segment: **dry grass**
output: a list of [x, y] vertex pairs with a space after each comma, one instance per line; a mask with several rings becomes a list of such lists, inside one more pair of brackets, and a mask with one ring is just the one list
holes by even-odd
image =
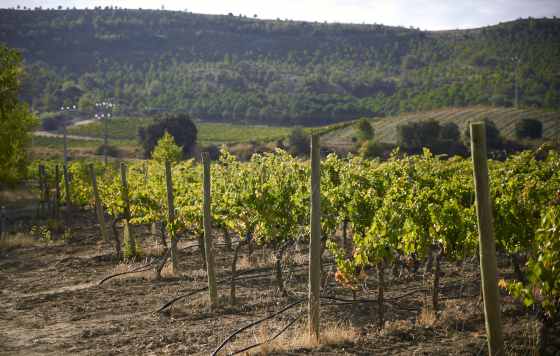
[[[299, 350], [319, 350], [323, 348], [344, 345], [348, 345], [356, 343], [359, 338], [359, 334], [356, 328], [347, 323], [330, 324], [322, 325], [319, 343], [315, 338], [309, 336], [307, 328], [305, 324], [298, 327], [291, 331], [289, 331], [274, 340], [249, 351], [246, 355], [263, 355], [276, 354], [286, 352], [293, 352]], [[264, 325], [255, 332], [251, 341], [253, 343], [258, 343], [267, 341], [278, 331], [278, 325], [272, 322]]]
[[16, 234], [9, 234], [4, 238], [0, 240], [0, 250], [9, 250], [13, 249], [29, 247], [37, 245], [38, 241], [37, 241], [31, 236], [26, 234], [18, 233]]
[[424, 306], [421, 311], [416, 320], [417, 325], [419, 325], [427, 327], [434, 327], [437, 321], [437, 316], [435, 312], [430, 308]]
[[275, 258], [274, 254], [270, 253], [263, 254], [263, 251], [255, 251], [252, 255], [248, 256], [249, 255], [245, 255], [239, 256], [237, 264], [237, 270], [243, 270], [257, 268], [262, 268], [269, 267], [273, 266], [275, 262]]
[[393, 335], [408, 334], [415, 326], [413, 322], [409, 320], [395, 320], [391, 321], [386, 321], [383, 329], [379, 331], [380, 335], [384, 336], [389, 335]]

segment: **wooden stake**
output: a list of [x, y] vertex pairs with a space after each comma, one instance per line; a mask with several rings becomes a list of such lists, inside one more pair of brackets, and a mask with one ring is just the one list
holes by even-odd
[[5, 205], [0, 208], [0, 239], [3, 239], [7, 237], [7, 222], [6, 224], [7, 217]]
[[481, 276], [484, 304], [485, 320], [489, 351], [489, 356], [501, 356], [505, 355], [501, 323], [499, 297], [497, 282], [497, 267], [495, 251], [495, 243], [492, 222], [492, 215], [490, 197], [486, 141], [486, 131], [484, 123], [472, 123], [470, 126], [471, 146], [474, 174], [474, 178], [479, 236]]
[[212, 247], [211, 228], [211, 197], [210, 174], [210, 160], [208, 152], [202, 152], [203, 174], [203, 191], [204, 195], [203, 210], [204, 239], [206, 263], [207, 268], [209, 293], [210, 301], [212, 307], [217, 306], [218, 302], [213, 253]]
[[175, 234], [173, 225], [175, 220], [175, 212], [174, 203], [173, 188], [171, 167], [171, 163], [167, 160], [165, 163], [165, 170], [166, 184], [167, 194], [168, 214], [168, 218], [167, 229], [170, 240], [170, 246], [171, 252], [170, 252], [172, 264], [172, 271], [174, 275], [178, 272], [177, 249], [177, 242]]
[[123, 240], [125, 243], [125, 257], [135, 257], [137, 253], [136, 252], [136, 245], [134, 237], [131, 233], [129, 223], [131, 213], [130, 212], [129, 193], [128, 189], [127, 176], [127, 167], [125, 163], [121, 163], [120, 167], [121, 173], [121, 191], [122, 197], [124, 204], [124, 215], [123, 236]]
[[38, 215], [40, 218], [44, 217], [45, 207], [47, 203], [46, 194], [46, 185], [45, 168], [42, 164], [38, 166], [39, 182], [40, 198], [38, 211]]
[[89, 164], [89, 168], [90, 174], [92, 181], [92, 186], [93, 196], [95, 203], [95, 208], [98, 222], [102, 238], [104, 241], [108, 241], [108, 237], [106, 227], [103, 208], [101, 200], [99, 195], [97, 183], [95, 170], [93, 164]]
[[311, 208], [310, 221], [311, 229], [309, 265], [309, 306], [308, 304], [309, 318], [308, 322], [309, 328], [309, 336], [318, 342], [320, 335], [319, 325], [320, 323], [320, 285], [321, 255], [321, 226], [320, 221], [321, 217], [320, 202], [320, 144], [318, 135], [311, 136]]
[[63, 167], [64, 185], [66, 197], [65, 201], [66, 205], [67, 213], [70, 209], [71, 203], [71, 194], [70, 179], [68, 169], [68, 160], [67, 137], [67, 132], [66, 125], [63, 125], [64, 134], [63, 138], [64, 146], [63, 163]]
[[60, 215], [59, 212], [61, 211], [59, 210], [60, 204], [60, 171], [58, 163], [55, 167], [55, 195], [53, 199], [53, 215], [55, 219], [58, 219]]

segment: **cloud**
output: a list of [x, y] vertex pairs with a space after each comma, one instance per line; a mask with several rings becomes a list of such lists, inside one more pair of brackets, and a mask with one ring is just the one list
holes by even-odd
[[286, 0], [280, 1], [246, 0], [191, 0], [187, 1], [175, 0], [66, 0], [2, 0], [2, 7], [14, 7], [18, 5], [32, 7], [55, 8], [59, 5], [66, 7], [116, 6], [130, 8], [146, 8], [159, 9], [163, 3], [166, 9], [179, 10], [187, 9], [194, 12], [221, 14], [231, 13], [252, 16], [256, 14], [261, 18], [276, 19], [274, 18], [314, 21], [369, 23], [418, 27], [422, 29], [436, 30], [478, 27], [516, 19], [522, 17], [545, 17], [560, 16], [560, 1], [556, 0], [392, 0]]

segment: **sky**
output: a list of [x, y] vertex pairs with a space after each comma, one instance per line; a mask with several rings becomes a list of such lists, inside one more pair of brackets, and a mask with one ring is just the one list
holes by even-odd
[[114, 6], [126, 8], [161, 9], [187, 11], [196, 13], [217, 14], [229, 14], [252, 16], [256, 14], [261, 19], [284, 19], [327, 22], [362, 23], [412, 27], [428, 30], [462, 29], [491, 25], [520, 18], [535, 17], [560, 17], [560, 0], [384, 0], [283, 0], [279, 1], [261, 0], [0, 0], [0, 7], [5, 8], [20, 6], [54, 8], [60, 5], [64, 7], [91, 8], [98, 6]]

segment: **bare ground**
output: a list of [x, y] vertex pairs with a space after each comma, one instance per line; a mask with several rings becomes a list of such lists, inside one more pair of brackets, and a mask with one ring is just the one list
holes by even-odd
[[[38, 241], [22, 246], [0, 249], [0, 279], [2, 307], [0, 311], [0, 355], [168, 355], [186, 355], [209, 354], [230, 334], [240, 327], [280, 309], [289, 303], [305, 297], [307, 276], [305, 251], [289, 251], [286, 261], [285, 276], [290, 296], [284, 299], [276, 290], [269, 250], [256, 250], [251, 259], [243, 249], [239, 269], [244, 274], [239, 277], [237, 290], [238, 302], [232, 307], [229, 302], [229, 282], [218, 285], [222, 305], [213, 311], [209, 307], [204, 291], [177, 303], [166, 313], [153, 313], [163, 304], [177, 295], [206, 286], [206, 280], [201, 257], [196, 248], [185, 248], [195, 241], [185, 240], [180, 243], [180, 276], [174, 277], [165, 269], [163, 281], [155, 281], [149, 272], [123, 275], [98, 286], [98, 282], [107, 275], [132, 268], [141, 264], [122, 265], [113, 259], [111, 244], [99, 241], [99, 234], [90, 213], [81, 213], [73, 218], [72, 234], [69, 239], [48, 244]], [[249, 352], [282, 355], [316, 354], [321, 355], [483, 355], [487, 353], [477, 264], [471, 260], [463, 264], [444, 263], [441, 287], [441, 304], [436, 316], [430, 309], [429, 289], [431, 278], [424, 280], [422, 273], [406, 274], [396, 279], [388, 269], [384, 331], [377, 331], [378, 313], [375, 303], [346, 304], [338, 305], [326, 300], [322, 303], [321, 314], [324, 337], [320, 345], [314, 345], [303, 337], [306, 333], [305, 316], [299, 319], [288, 331], [273, 342]], [[535, 355], [536, 324], [531, 316], [520, 306], [504, 295], [502, 309], [508, 355]], [[222, 355], [268, 338], [307, 308], [304, 302], [270, 322], [246, 331], [225, 347]], [[233, 254], [220, 245], [216, 252], [218, 280], [227, 279]], [[336, 284], [332, 276], [332, 264], [325, 267], [330, 279], [323, 294], [352, 300], [352, 294]], [[158, 252], [145, 227], [136, 227], [135, 232], [147, 254]], [[375, 300], [377, 281], [373, 272], [358, 297]], [[509, 273], [509, 266], [501, 264], [502, 273]]]

